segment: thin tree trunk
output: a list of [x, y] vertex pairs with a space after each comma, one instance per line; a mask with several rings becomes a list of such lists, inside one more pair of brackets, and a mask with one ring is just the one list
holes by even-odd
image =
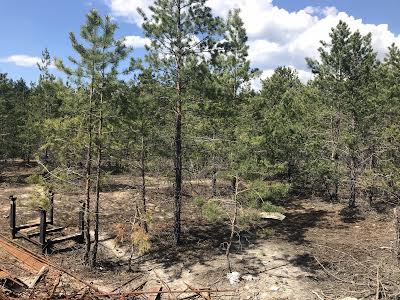
[[[356, 204], [356, 196], [357, 192], [356, 189], [357, 173], [356, 175], [357, 169], [357, 161], [354, 145], [351, 145], [350, 148], [350, 183], [349, 204], [349, 208], [355, 208]], [[356, 127], [354, 114], [351, 121], [351, 129], [353, 134], [355, 134], [355, 127]]]
[[181, 14], [181, 1], [177, 0], [177, 37], [177, 44], [178, 48], [177, 61], [177, 82], [176, 86], [177, 96], [175, 111], [176, 109], [175, 132], [175, 157], [174, 161], [175, 175], [175, 211], [174, 234], [174, 239], [176, 244], [180, 244], [181, 234], [181, 216], [182, 194], [182, 82], [181, 78], [182, 60], [181, 38], [182, 33]]
[[351, 157], [350, 172], [350, 184], [349, 203], [349, 208], [355, 208], [356, 206], [356, 192], [357, 194], [356, 187], [356, 162], [354, 156], [352, 159]]
[[142, 135], [142, 139], [141, 158], [141, 165], [140, 167], [141, 171], [142, 187], [141, 185], [142, 199], [143, 213], [142, 217], [142, 221], [145, 232], [148, 233], [148, 228], [146, 219], [147, 215], [146, 198], [146, 181], [145, 177], [146, 173], [146, 169], [145, 158], [146, 160], [145, 153], [145, 149], [144, 138]]
[[394, 257], [396, 261], [400, 264], [400, 207], [396, 207], [395, 209], [394, 207], [394, 228], [395, 232], [394, 249], [393, 247], [394, 253]]
[[[373, 145], [370, 150], [371, 159], [370, 160], [370, 168], [371, 174], [372, 174], [376, 167], [377, 163], [375, 153], [375, 145]], [[372, 206], [374, 197], [375, 195], [376, 189], [373, 182], [372, 182], [371, 186], [369, 186], [367, 193], [368, 193], [369, 205]]]
[[96, 182], [96, 188], [95, 211], [94, 235], [93, 248], [92, 246], [90, 265], [91, 270], [96, 266], [97, 256], [99, 237], [99, 215], [100, 193], [101, 188], [100, 183], [101, 174], [102, 152], [102, 138], [103, 116], [103, 107], [102, 109], [103, 101], [103, 91], [100, 95], [99, 112], [99, 122], [97, 136], [98, 134], [97, 141], [97, 159]]
[[231, 184], [232, 194], [234, 194], [236, 190], [237, 179], [235, 175], [234, 177], [231, 178]]
[[84, 263], [89, 264], [90, 251], [91, 247], [90, 228], [90, 201], [91, 179], [92, 155], [92, 103], [94, 91], [94, 79], [92, 76], [91, 82], [89, 98], [89, 105], [88, 128], [88, 142], [86, 158], [86, 167], [85, 165], [86, 173], [86, 182], [85, 193], [86, 197], [85, 201], [83, 205], [84, 216], [85, 230], [84, 229], [85, 235], [85, 244]]
[[[212, 197], [216, 197], [217, 195], [217, 175], [216, 160], [214, 151], [213, 149], [212, 160], [212, 177], [211, 181], [212, 191]], [[215, 134], [213, 134], [213, 141], [215, 138]]]
[[174, 233], [175, 243], [179, 245], [181, 233], [181, 216], [182, 194], [182, 145], [181, 128], [182, 124], [181, 109], [181, 101], [179, 96], [177, 103], [176, 124], [175, 147], [175, 216]]
[[215, 165], [215, 161], [213, 164], [212, 175], [212, 197], [216, 197], [217, 195], [217, 170]]
[[[332, 146], [331, 153], [331, 161], [333, 161], [334, 165], [334, 171], [336, 177], [339, 170], [339, 156], [337, 152], [338, 146], [338, 142], [340, 133], [340, 129], [341, 121], [340, 114], [338, 111], [335, 116], [335, 118], [332, 118], [331, 123]], [[336, 178], [334, 182], [333, 192], [331, 194], [331, 198], [334, 202], [339, 200], [338, 192], [339, 194], [339, 180]]]
[[235, 189], [233, 198], [234, 202], [234, 213], [233, 217], [231, 221], [231, 228], [230, 237], [227, 246], [225, 255], [226, 255], [227, 262], [227, 266], [230, 274], [231, 272], [232, 274], [232, 268], [230, 260], [230, 253], [232, 245], [235, 232], [237, 219], [238, 209], [237, 197], [238, 193], [238, 180], [236, 176], [235, 177]]

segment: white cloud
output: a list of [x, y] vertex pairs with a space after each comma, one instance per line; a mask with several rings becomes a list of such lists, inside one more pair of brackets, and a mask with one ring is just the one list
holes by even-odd
[[124, 44], [127, 46], [137, 48], [143, 48], [146, 44], [150, 44], [150, 40], [146, 38], [139, 36], [134, 35], [130, 36], [126, 36], [124, 40]]
[[41, 61], [39, 57], [24, 55], [12, 55], [5, 58], [0, 59], [0, 62], [7, 63], [13, 63], [18, 66], [27, 67], [33, 67], [35, 66]]
[[[12, 63], [18, 66], [25, 67], [37, 67], [37, 64], [41, 64], [41, 58], [34, 56], [25, 55], [19, 54], [15, 54], [17, 55], [12, 55], [4, 58], [0, 58], [0, 63]], [[49, 67], [51, 69], [55, 68], [55, 66], [53, 61]]]
[[143, 22], [142, 18], [137, 11], [138, 8], [140, 8], [148, 15], [150, 14], [150, 10], [147, 8], [154, 2], [151, 0], [106, 0], [107, 5], [111, 8], [112, 14], [117, 17], [121, 17], [130, 22], [135, 23], [140, 26]]
[[[273, 0], [209, 0], [208, 4], [217, 15], [225, 17], [231, 8], [240, 8], [243, 21], [249, 37], [249, 55], [253, 66], [262, 69], [266, 75], [279, 66], [291, 66], [297, 69], [300, 77], [303, 81], [307, 80], [311, 75], [305, 63], [305, 57], [317, 58], [321, 40], [329, 40], [329, 31], [341, 20], [346, 21], [352, 30], [359, 30], [363, 34], [372, 33], [372, 44], [379, 58], [383, 58], [389, 45], [394, 42], [400, 45], [400, 36], [392, 33], [389, 29], [387, 24], [367, 24], [361, 19], [357, 19], [344, 12], [340, 12], [334, 7], [306, 7], [298, 11], [290, 12], [275, 5]], [[142, 21], [136, 10], [137, 6], [142, 8], [149, 14], [148, 6], [152, 4], [153, 0], [106, 0], [115, 16], [123, 18], [140, 26]]]

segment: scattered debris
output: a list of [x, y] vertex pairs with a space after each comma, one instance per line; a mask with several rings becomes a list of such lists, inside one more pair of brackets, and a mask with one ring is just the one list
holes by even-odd
[[250, 274], [249, 274], [242, 276], [242, 279], [246, 281], [254, 281], [258, 280], [258, 278]]
[[241, 274], [238, 272], [234, 272], [230, 273], [227, 273], [227, 278], [229, 281], [231, 285], [235, 285], [239, 283], [240, 281]]
[[279, 290], [279, 287], [277, 286], [271, 286], [269, 289], [269, 290], [274, 292]]
[[29, 286], [30, 289], [34, 288], [37, 283], [49, 272], [49, 268], [47, 266], [43, 266]]

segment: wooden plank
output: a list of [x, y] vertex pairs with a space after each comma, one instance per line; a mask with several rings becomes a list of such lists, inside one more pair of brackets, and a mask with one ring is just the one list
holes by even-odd
[[49, 272], [49, 268], [47, 266], [43, 266], [42, 268], [35, 277], [31, 284], [29, 286], [30, 289], [34, 288], [37, 283]]
[[[55, 227], [53, 228], [48, 229], [47, 228], [46, 233], [49, 233], [61, 231], [66, 228], [64, 227]], [[26, 234], [28, 238], [40, 235], [40, 231], [34, 231], [36, 232], [31, 232]]]
[[39, 241], [36, 240], [31, 238], [30, 237], [23, 233], [17, 233], [16, 237], [18, 238], [22, 238], [29, 242], [30, 242], [36, 245], [37, 246], [42, 246]]
[[[21, 231], [19, 230], [26, 229], [33, 227], [38, 227], [40, 226], [40, 222], [36, 222], [34, 223], [30, 223], [24, 224], [17, 226], [16, 225], [16, 230]], [[46, 225], [47, 224], [51, 225], [49, 221], [46, 221]]]
[[48, 240], [49, 243], [52, 244], [60, 243], [66, 241], [76, 239], [80, 237], [81, 237], [81, 233], [76, 233], [74, 234], [73, 234], [56, 238], [54, 239]]

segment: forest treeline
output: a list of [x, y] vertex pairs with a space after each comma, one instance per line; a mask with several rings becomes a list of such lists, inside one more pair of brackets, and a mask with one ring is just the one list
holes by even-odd
[[[28, 85], [23, 79], [14, 81], [5, 74], [0, 74], [0, 158], [4, 160], [18, 158], [39, 160], [45, 175], [40, 180], [74, 184], [81, 192], [85, 212], [86, 238], [94, 225], [94, 242], [87, 238], [85, 260], [94, 267], [97, 254], [100, 194], [103, 182], [109, 172], [128, 172], [142, 179], [140, 214], [146, 215], [146, 174], [158, 174], [170, 178], [174, 188], [174, 238], [178, 245], [181, 238], [181, 214], [183, 181], [197, 176], [210, 178], [210, 194], [216, 197], [220, 194], [218, 182], [231, 182], [233, 194], [237, 196], [238, 180], [247, 188], [240, 196], [241, 205], [265, 209], [291, 194], [307, 196], [316, 195], [334, 201], [346, 200], [350, 208], [356, 207], [359, 201], [384, 201], [399, 205], [400, 189], [400, 49], [395, 45], [390, 46], [384, 60], [379, 60], [371, 44], [371, 36], [354, 32], [343, 22], [332, 28], [329, 40], [321, 42], [318, 59], [305, 58], [314, 77], [306, 83], [301, 82], [295, 69], [279, 66], [270, 77], [261, 81], [261, 90], [254, 90], [252, 84], [260, 75], [259, 70], [252, 69], [248, 56], [247, 36], [238, 10], [231, 11], [226, 19], [216, 18], [203, 0], [157, 0], [151, 8], [151, 16], [142, 13], [144, 34], [150, 41], [144, 58], [135, 57], [122, 39], [116, 38], [117, 26], [110, 17], [102, 17], [94, 10], [89, 12], [79, 34], [70, 33], [69, 37], [74, 54], [66, 60], [51, 57], [45, 49], [39, 67], [41, 75], [37, 82]], [[65, 73], [65, 78], [56, 78], [51, 72], [54, 60], [55, 67]], [[147, 231], [146, 216], [141, 225]]]

